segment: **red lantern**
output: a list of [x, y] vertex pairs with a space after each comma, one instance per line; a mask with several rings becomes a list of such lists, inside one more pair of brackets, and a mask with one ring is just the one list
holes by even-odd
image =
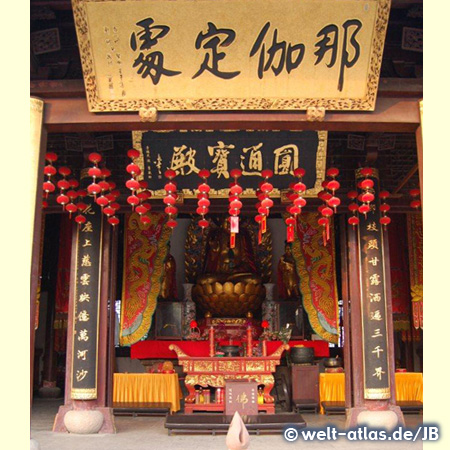
[[348, 223], [353, 226], [355, 226], [359, 224], [359, 218], [357, 216], [353, 216], [348, 219]]
[[119, 220], [116, 216], [112, 216], [107, 219], [109, 224], [113, 225], [111, 226], [117, 226], [115, 225], [119, 224]]
[[80, 214], [75, 217], [75, 221], [78, 223], [79, 227], [80, 225], [85, 223], [86, 221], [86, 217], [84, 215]]

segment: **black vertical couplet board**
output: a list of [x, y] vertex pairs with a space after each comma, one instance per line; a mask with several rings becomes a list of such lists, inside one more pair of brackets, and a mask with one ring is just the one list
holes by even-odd
[[[364, 389], [364, 399], [390, 399], [390, 380], [388, 352], [394, 349], [388, 349], [387, 328], [386, 288], [384, 255], [383, 226], [379, 222], [381, 215], [379, 208], [379, 178], [375, 168], [372, 178], [374, 185], [373, 192], [376, 198], [371, 204], [371, 211], [365, 216], [359, 213], [360, 223], [358, 229], [358, 233], [360, 257], [360, 278], [363, 345]], [[356, 178], [358, 183], [363, 177], [357, 170]], [[358, 189], [359, 194], [363, 190]]]
[[85, 211], [86, 223], [78, 227], [76, 241], [76, 278], [75, 287], [73, 332], [72, 369], [71, 398], [79, 400], [97, 399], [98, 336], [99, 330], [99, 315], [101, 272], [101, 264], [103, 223], [101, 209], [93, 201]]

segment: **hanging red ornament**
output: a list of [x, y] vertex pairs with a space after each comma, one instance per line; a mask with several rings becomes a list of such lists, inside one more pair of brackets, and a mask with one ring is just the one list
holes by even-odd
[[75, 217], [74, 221], [78, 223], [78, 225], [84, 224], [86, 221], [86, 217], [84, 215], [80, 214], [79, 214]]
[[111, 224], [113, 226], [118, 225], [120, 221], [119, 220], [116, 216], [112, 216], [107, 219], [109, 224]]
[[357, 216], [353, 216], [348, 219], [348, 223], [353, 226], [355, 226], [359, 224], [359, 218]]

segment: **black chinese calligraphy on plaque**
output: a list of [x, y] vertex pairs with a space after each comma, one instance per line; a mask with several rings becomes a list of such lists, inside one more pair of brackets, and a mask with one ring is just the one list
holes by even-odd
[[97, 399], [97, 371], [98, 357], [97, 353], [99, 306], [100, 300], [99, 296], [101, 277], [102, 214], [98, 205], [91, 203], [85, 211], [86, 222], [80, 225], [77, 231], [76, 252], [76, 282], [75, 286], [73, 334], [71, 399]]
[[[364, 398], [369, 399], [390, 399], [390, 381], [388, 351], [386, 294], [383, 237], [382, 226], [379, 221], [380, 215], [379, 205], [375, 200], [366, 216], [360, 214], [360, 222], [358, 230], [360, 261], [361, 310], [362, 314], [364, 382]], [[374, 181], [373, 192], [378, 200], [379, 182], [377, 174], [370, 178]], [[357, 182], [364, 177], [357, 172]]]
[[243, 0], [230, 5], [228, 0], [203, 0], [199, 2], [187, 0], [72, 0], [86, 87], [88, 105], [91, 112], [139, 111], [143, 108], [155, 108], [159, 111], [214, 110], [306, 110], [311, 107], [322, 107], [326, 110], [374, 110], [376, 99], [391, 0], [295, 0]]
[[326, 132], [304, 131], [241, 131], [155, 132], [133, 132], [133, 146], [142, 151], [143, 157], [142, 171], [150, 189], [155, 197], [163, 194], [163, 187], [165, 182], [164, 173], [169, 168], [175, 171], [178, 190], [187, 198], [194, 197], [199, 181], [198, 173], [202, 168], [210, 169], [211, 175], [208, 181], [212, 189], [210, 193], [212, 197], [227, 196], [229, 185], [232, 180], [230, 171], [235, 168], [242, 169], [242, 176], [239, 181], [244, 190], [243, 197], [253, 197], [261, 179], [261, 170], [271, 169], [275, 175], [270, 179], [274, 187], [274, 196], [279, 196], [281, 190], [286, 190], [293, 179], [293, 171], [298, 167], [302, 167], [307, 171], [303, 180], [309, 191], [307, 195], [314, 196], [321, 188], [325, 170], [326, 148]]

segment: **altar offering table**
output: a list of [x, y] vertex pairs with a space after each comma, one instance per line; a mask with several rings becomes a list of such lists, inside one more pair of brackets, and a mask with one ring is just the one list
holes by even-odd
[[[396, 394], [396, 402], [418, 402], [423, 403], [423, 374], [410, 372], [395, 372]], [[345, 373], [321, 373], [319, 387], [320, 403], [325, 402], [345, 402]], [[325, 414], [322, 405], [320, 409], [321, 414]]]
[[275, 382], [273, 374], [279, 364], [282, 353], [289, 349], [289, 345], [281, 344], [270, 356], [260, 357], [193, 357], [187, 354], [176, 345], [170, 345], [170, 349], [175, 351], [186, 375], [185, 384], [189, 393], [185, 400], [185, 413], [190, 414], [196, 411], [224, 411], [224, 403], [195, 403], [195, 386], [218, 388], [225, 388], [225, 380], [244, 380], [255, 381], [260, 385], [264, 385], [264, 403], [258, 405], [258, 410], [273, 414], [275, 412], [274, 399], [270, 394]]
[[113, 403], [164, 403], [169, 402], [171, 405], [171, 413], [175, 412], [180, 410], [180, 391], [178, 377], [176, 373], [172, 374], [161, 374], [157, 373], [153, 374], [135, 373], [114, 373], [113, 396]]

